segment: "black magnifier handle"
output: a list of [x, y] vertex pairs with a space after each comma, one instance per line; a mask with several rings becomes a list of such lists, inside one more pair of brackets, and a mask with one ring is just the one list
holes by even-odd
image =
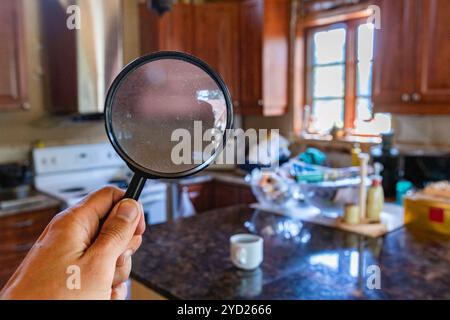
[[[135, 173], [132, 178], [123, 199], [133, 199], [137, 201], [138, 200], [146, 181], [146, 178], [145, 178], [140, 175]], [[108, 216], [109, 215], [107, 215], [100, 220], [99, 226], [99, 230], [101, 229]]]
[[146, 178], [136, 173], [135, 173], [132, 178], [124, 196], [124, 200], [126, 198], [131, 199], [138, 200], [146, 181]]

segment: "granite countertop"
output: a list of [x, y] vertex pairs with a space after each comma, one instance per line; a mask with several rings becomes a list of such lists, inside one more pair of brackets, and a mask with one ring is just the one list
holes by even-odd
[[60, 207], [62, 202], [54, 198], [41, 193], [35, 193], [36, 200], [28, 203], [20, 204], [6, 208], [0, 208], [0, 218], [3, 217], [20, 214], [49, 208]]
[[[428, 232], [403, 228], [378, 239], [371, 239], [329, 228], [296, 221], [270, 213], [253, 210], [244, 205], [212, 211], [173, 222], [149, 227], [143, 238], [143, 244], [133, 258], [132, 277], [163, 296], [178, 299], [401, 299], [450, 299], [450, 238]], [[239, 271], [229, 261], [229, 237], [234, 234], [247, 231], [250, 226], [264, 237], [264, 261], [260, 268], [251, 272]], [[377, 265], [381, 271], [381, 289], [369, 289], [367, 285], [371, 272], [369, 266]], [[291, 230], [283, 235], [274, 235], [275, 230]]]

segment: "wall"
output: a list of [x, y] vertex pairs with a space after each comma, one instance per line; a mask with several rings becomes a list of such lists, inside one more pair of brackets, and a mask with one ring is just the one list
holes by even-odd
[[[394, 115], [392, 124], [396, 134], [396, 144], [400, 147], [406, 150], [415, 149], [426, 151], [435, 151], [437, 150], [450, 152], [450, 116], [414, 116]], [[245, 128], [280, 129], [280, 134], [288, 138], [293, 138], [293, 133], [292, 116], [290, 112], [287, 115], [279, 117], [245, 116], [244, 123]]]
[[[46, 75], [42, 63], [42, 36], [40, 28], [40, 19], [38, 5], [40, 1], [32, 0], [22, 0], [24, 4], [24, 17], [27, 52], [27, 76], [29, 92], [30, 111], [21, 110], [0, 113], [0, 163], [19, 161], [24, 161], [28, 159], [31, 144], [37, 140], [42, 140], [47, 145], [53, 145], [71, 143], [93, 143], [106, 140], [102, 121], [93, 122], [75, 123], [64, 117], [54, 117], [47, 112], [45, 107], [48, 101], [48, 89], [45, 85]], [[125, 0], [124, 5], [124, 61], [128, 62], [139, 55], [138, 23], [137, 0]]]
[[271, 117], [257, 116], [244, 116], [244, 125], [245, 129], [251, 128], [258, 129], [279, 129], [281, 135], [287, 138], [292, 138], [291, 136], [293, 131], [292, 118], [289, 110], [286, 115], [282, 116]]
[[450, 116], [393, 116], [393, 125], [396, 131], [396, 140], [398, 144], [410, 145], [413, 147], [423, 149], [441, 149], [450, 150]]
[[[417, 116], [393, 115], [393, 120], [392, 125], [395, 130], [396, 136], [396, 143], [401, 147], [408, 149], [414, 148], [426, 151], [443, 150], [450, 151], [450, 116]], [[243, 119], [245, 128], [279, 129], [281, 134], [288, 138], [293, 138], [293, 116], [292, 107], [290, 107], [286, 115], [277, 117], [247, 116]]]
[[[42, 140], [48, 145], [67, 143], [91, 143], [106, 140], [102, 122], [74, 123], [65, 118], [50, 116], [45, 107], [48, 100], [47, 95], [48, 90], [45, 86], [46, 76], [42, 66], [42, 47], [40, 27], [40, 18], [38, 12], [38, 0], [23, 0], [25, 12], [25, 25], [28, 67], [27, 72], [31, 110], [25, 111], [1, 112], [0, 117], [0, 163], [28, 160], [31, 142], [38, 140]], [[429, 145], [439, 148], [450, 148], [450, 117], [396, 116], [393, 123], [397, 133], [397, 141], [402, 144], [406, 144], [422, 148]], [[124, 0], [124, 61], [128, 62], [139, 55], [138, 12], [137, 4], [140, 0]], [[279, 117], [246, 116], [243, 121], [246, 128], [253, 128], [280, 129], [281, 134], [290, 138], [293, 130], [292, 116], [292, 109], [287, 115]]]

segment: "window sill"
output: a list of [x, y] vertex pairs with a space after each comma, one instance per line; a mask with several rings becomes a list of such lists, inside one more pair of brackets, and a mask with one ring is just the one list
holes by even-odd
[[309, 146], [327, 148], [325, 149], [343, 150], [347, 151], [352, 149], [353, 145], [357, 142], [365, 153], [373, 146], [378, 144], [381, 142], [381, 138], [377, 137], [368, 137], [351, 135], [343, 138], [337, 139], [333, 139], [331, 135], [305, 134], [303, 134], [295, 139], [295, 142], [301, 144], [306, 144]]

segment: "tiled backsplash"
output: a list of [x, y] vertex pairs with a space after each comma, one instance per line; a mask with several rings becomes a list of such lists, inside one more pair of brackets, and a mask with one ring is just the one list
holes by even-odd
[[396, 142], [400, 144], [431, 145], [438, 147], [441, 146], [446, 147], [450, 147], [450, 116], [398, 116], [393, 116], [393, 126], [396, 132]]

